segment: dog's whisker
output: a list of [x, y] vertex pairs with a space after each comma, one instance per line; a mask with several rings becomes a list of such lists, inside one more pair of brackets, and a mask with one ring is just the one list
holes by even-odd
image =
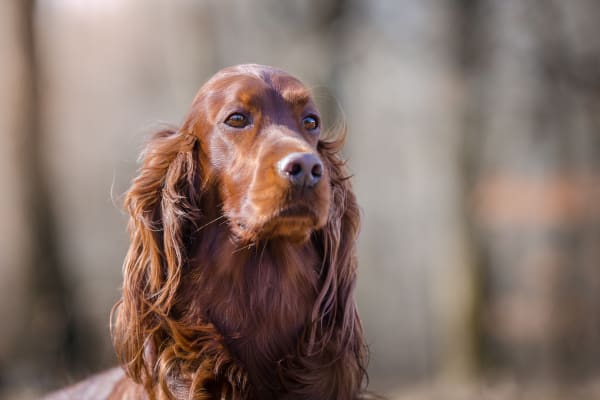
[[265, 250], [269, 241], [268, 237], [264, 242], [259, 258], [258, 265], [260, 265], [262, 264], [262, 260], [265, 252]]
[[222, 215], [210, 221], [199, 227], [195, 230], [196, 233], [202, 230], [212, 224], [226, 217], [225, 215]]
[[238, 248], [231, 253], [234, 254], [235, 254], [245, 250], [248, 250], [257, 245], [256, 244], [255, 242], [252, 242], [247, 245], [241, 246], [243, 247]]

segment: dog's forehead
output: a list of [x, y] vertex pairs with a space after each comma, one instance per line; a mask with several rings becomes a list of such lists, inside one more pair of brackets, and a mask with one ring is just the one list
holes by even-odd
[[283, 87], [291, 85], [305, 87], [298, 79], [281, 69], [269, 66], [257, 64], [242, 64], [224, 68], [217, 72], [211, 79], [228, 78], [226, 77], [243, 76], [252, 77], [264, 82], [275, 87]]
[[198, 97], [235, 97], [243, 101], [243, 97], [250, 97], [259, 96], [270, 90], [276, 92], [287, 102], [297, 104], [305, 104], [311, 102], [311, 94], [308, 88], [299, 80], [293, 76], [282, 70], [272, 67], [255, 64], [244, 64], [231, 67], [225, 68], [216, 73], [199, 91]]

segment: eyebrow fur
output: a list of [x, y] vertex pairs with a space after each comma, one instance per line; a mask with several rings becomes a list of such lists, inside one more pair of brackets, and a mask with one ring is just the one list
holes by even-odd
[[281, 93], [282, 98], [287, 102], [291, 104], [296, 105], [304, 106], [310, 102], [311, 98], [310, 92], [304, 88], [297, 89], [295, 88], [291, 90], [286, 90]]

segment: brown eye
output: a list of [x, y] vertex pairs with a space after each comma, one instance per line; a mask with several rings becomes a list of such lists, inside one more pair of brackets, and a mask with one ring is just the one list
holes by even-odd
[[311, 115], [304, 117], [302, 121], [303, 127], [307, 130], [314, 130], [318, 128], [319, 126], [319, 122], [317, 117], [312, 115]]
[[244, 115], [240, 113], [232, 113], [234, 114], [229, 115], [224, 122], [227, 125], [234, 128], [242, 128], [246, 127], [249, 123], [248, 118]]

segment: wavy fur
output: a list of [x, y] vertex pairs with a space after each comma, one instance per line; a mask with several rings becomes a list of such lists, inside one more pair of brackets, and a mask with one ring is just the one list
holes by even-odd
[[[355, 248], [359, 227], [359, 212], [345, 166], [339, 154], [345, 133], [340, 131], [332, 141], [319, 140], [314, 147], [327, 172], [330, 194], [326, 224], [311, 232], [309, 241], [293, 244], [282, 238], [260, 238], [240, 243], [232, 233], [232, 222], [227, 220], [225, 178], [215, 164], [215, 147], [209, 137], [211, 124], [199, 109], [211, 87], [240, 74], [240, 69], [208, 83], [182, 129], [164, 129], [153, 136], [142, 156], [141, 168], [126, 196], [125, 207], [130, 215], [129, 227], [131, 243], [123, 268], [124, 280], [122, 296], [114, 311], [113, 338], [122, 366], [131, 379], [144, 387], [149, 399], [353, 399], [359, 397], [364, 378], [367, 358], [362, 329], [353, 297], [357, 271]], [[263, 79], [266, 67], [252, 66]], [[269, 68], [269, 76], [284, 73]]]

